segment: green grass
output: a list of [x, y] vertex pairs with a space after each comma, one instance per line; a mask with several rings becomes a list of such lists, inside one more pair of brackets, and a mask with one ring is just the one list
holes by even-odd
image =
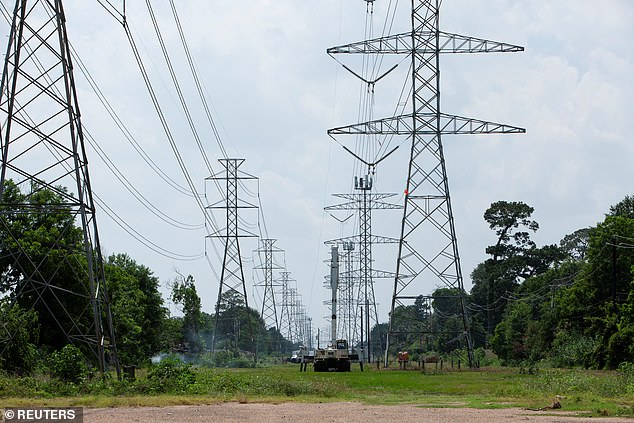
[[59, 406], [77, 405], [95, 407], [191, 404], [200, 404], [224, 401], [259, 402], [278, 402], [291, 401], [314, 402], [352, 401], [374, 404], [412, 404], [431, 407], [468, 407], [481, 408], [524, 407], [537, 408], [549, 405], [556, 399], [560, 401], [564, 411], [586, 412], [595, 415], [621, 415], [634, 416], [634, 381], [617, 372], [550, 369], [541, 370], [537, 375], [521, 374], [517, 369], [505, 368], [453, 371], [408, 371], [368, 369], [361, 373], [356, 366], [351, 373], [330, 373], [300, 372], [297, 366], [285, 365], [251, 369], [196, 369], [195, 382], [185, 386], [177, 385], [176, 391], [162, 392], [142, 371], [135, 382], [118, 381], [92, 382], [70, 386], [56, 384], [45, 378], [13, 378], [0, 375], [0, 406], [40, 405]]

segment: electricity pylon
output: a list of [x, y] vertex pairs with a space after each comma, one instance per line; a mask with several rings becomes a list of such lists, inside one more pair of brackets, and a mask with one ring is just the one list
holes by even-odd
[[293, 323], [291, 313], [291, 289], [288, 284], [295, 281], [290, 278], [290, 272], [284, 271], [279, 273], [281, 274], [279, 297], [281, 297], [280, 306], [280, 311], [279, 330], [283, 337], [293, 343]]
[[[0, 348], [7, 348], [13, 335], [5, 325], [6, 312], [17, 306], [37, 311], [39, 322], [61, 331], [62, 337], [58, 338], [54, 330], [39, 334], [50, 338], [51, 342], [69, 342], [93, 353], [101, 371], [105, 371], [110, 363], [119, 370], [114, 330], [106, 288], [103, 263], [87, 160], [62, 1], [18, 0], [15, 4], [2, 76], [0, 96], [0, 130], [2, 157], [0, 184], [0, 259], [3, 263], [1, 291], [8, 293], [9, 306], [0, 317]], [[50, 225], [53, 219], [55, 225], [42, 237], [36, 232]], [[23, 228], [13, 224], [20, 222], [34, 227]], [[10, 197], [21, 191], [19, 200]], [[24, 229], [32, 234], [25, 237]]]
[[[412, 139], [396, 274], [393, 292], [385, 362], [387, 366], [389, 343], [397, 341], [395, 335], [422, 334], [426, 331], [420, 328], [426, 313], [415, 313], [404, 320], [410, 320], [407, 326], [396, 327], [394, 323], [395, 313], [402, 319], [404, 310], [416, 311], [416, 303], [430, 303], [434, 298], [428, 293], [439, 284], [455, 295], [456, 314], [462, 321], [459, 334], [450, 340], [455, 347], [464, 347], [468, 353], [469, 364], [473, 365], [473, 351], [465, 305], [465, 295], [441, 136], [455, 134], [524, 133], [523, 128], [441, 113], [440, 54], [449, 53], [520, 52], [524, 47], [439, 31], [440, 0], [412, 0], [411, 15], [412, 31], [330, 48], [328, 54], [401, 54], [411, 56], [411, 76], [412, 80], [411, 113], [335, 128], [328, 131], [330, 135], [348, 134], [403, 135]], [[458, 338], [464, 338], [459, 344]]]
[[263, 270], [264, 276], [264, 281], [257, 285], [264, 288], [264, 292], [261, 313], [261, 317], [268, 328], [274, 327], [279, 333], [280, 328], [276, 306], [277, 306], [275, 295], [275, 287], [278, 285], [274, 283], [273, 272], [274, 269], [283, 269], [280, 265], [276, 264], [274, 260], [274, 253], [284, 251], [274, 246], [276, 239], [260, 239], [260, 248], [256, 251], [260, 258], [260, 265], [254, 268]]
[[[354, 241], [359, 247], [359, 264], [357, 292], [356, 299], [358, 307], [363, 310], [356, 313], [355, 320], [359, 325], [355, 324], [354, 338], [361, 340], [361, 346], [365, 345], [364, 353], [367, 363], [372, 359], [371, 340], [371, 329], [379, 323], [374, 286], [374, 277], [385, 277], [385, 274], [372, 268], [372, 245], [379, 243], [398, 243], [397, 239], [372, 235], [372, 210], [381, 209], [402, 209], [400, 205], [388, 203], [382, 200], [395, 196], [397, 194], [372, 193], [372, 178], [369, 174], [359, 178], [355, 178], [355, 189], [360, 193], [350, 194], [337, 194], [333, 195], [350, 201], [346, 203], [326, 207], [325, 211], [348, 210], [356, 210], [359, 214], [359, 236], [327, 241], [326, 245], [336, 245]], [[366, 316], [362, 324], [361, 315]], [[340, 289], [344, 289], [344, 284], [340, 284]]]
[[[238, 193], [238, 187], [241, 180], [258, 179], [254, 177], [239, 170], [245, 159], [218, 159], [225, 170], [206, 178], [210, 180], [225, 181], [224, 199], [209, 206], [210, 209], [224, 209], [226, 216], [226, 226], [208, 236], [212, 238], [220, 238], [224, 240], [224, 251], [222, 269], [219, 284], [219, 289], [215, 312], [215, 326], [212, 344], [212, 351], [215, 350], [215, 344], [217, 339], [219, 324], [219, 316], [222, 310], [228, 310], [236, 307], [243, 308], [247, 314], [249, 309], [239, 239], [246, 237], [257, 237], [257, 235], [243, 229], [239, 226], [238, 217], [238, 210], [258, 207], [240, 199]], [[233, 333], [237, 343], [238, 333]], [[250, 336], [254, 336], [252, 326]]]

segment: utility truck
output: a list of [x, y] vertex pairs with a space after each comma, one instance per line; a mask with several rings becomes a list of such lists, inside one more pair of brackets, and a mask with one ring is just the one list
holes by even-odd
[[[312, 358], [314, 371], [319, 372], [335, 371], [342, 372], [346, 372], [351, 370], [351, 362], [360, 360], [358, 354], [353, 354], [349, 352], [349, 348], [348, 341], [344, 339], [337, 339], [336, 335], [337, 319], [337, 297], [339, 270], [338, 259], [338, 247], [334, 246], [331, 249], [331, 262], [330, 283], [332, 300], [331, 303], [331, 344], [326, 348], [317, 348]], [[364, 370], [361, 362], [361, 370]]]

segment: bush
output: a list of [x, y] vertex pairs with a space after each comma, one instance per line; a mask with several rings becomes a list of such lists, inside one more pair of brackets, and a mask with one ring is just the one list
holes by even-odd
[[72, 344], [68, 344], [58, 351], [53, 352], [50, 356], [49, 363], [50, 361], [49, 367], [52, 376], [65, 382], [78, 383], [82, 381], [88, 374], [88, 368], [86, 364], [81, 350]]
[[168, 356], [159, 363], [151, 366], [147, 377], [150, 382], [149, 390], [156, 393], [171, 392], [186, 392], [189, 386], [195, 383], [196, 379], [196, 374], [191, 364], [182, 363], [178, 358], [172, 356]]
[[626, 386], [626, 390], [628, 394], [634, 394], [634, 363], [628, 362], [622, 362], [618, 368], [618, 372], [625, 386]]
[[0, 369], [19, 375], [27, 375], [32, 373], [38, 364], [37, 359], [37, 350], [35, 346], [39, 336], [39, 330], [37, 313], [33, 310], [26, 311], [17, 305], [11, 305], [6, 299], [0, 300], [0, 326], [11, 337], [0, 340]]
[[553, 343], [553, 348], [551, 352], [551, 358], [553, 366], [558, 367], [575, 367], [585, 365], [589, 356], [595, 349], [598, 343], [596, 339], [586, 336], [578, 334], [564, 332], [560, 332]]
[[202, 355], [199, 360], [200, 364], [207, 367], [241, 368], [252, 368], [256, 366], [252, 358], [246, 355], [224, 351], [218, 351], [214, 353], [207, 353]]

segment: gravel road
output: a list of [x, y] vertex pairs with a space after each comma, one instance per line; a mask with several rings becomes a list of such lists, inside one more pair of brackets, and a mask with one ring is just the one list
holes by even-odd
[[563, 411], [530, 411], [516, 408], [487, 410], [456, 408], [424, 408], [411, 405], [381, 406], [374, 406], [357, 403], [325, 403], [315, 404], [293, 403], [270, 404], [248, 403], [220, 403], [209, 405], [156, 407], [132, 407], [84, 409], [84, 423], [192, 423], [197, 422], [232, 423], [254, 422], [263, 423], [291, 422], [296, 423], [412, 423], [416, 422], [487, 423], [534, 422], [567, 423], [598, 422], [602, 423], [623, 422], [633, 423], [634, 419], [574, 417], [574, 413]]

